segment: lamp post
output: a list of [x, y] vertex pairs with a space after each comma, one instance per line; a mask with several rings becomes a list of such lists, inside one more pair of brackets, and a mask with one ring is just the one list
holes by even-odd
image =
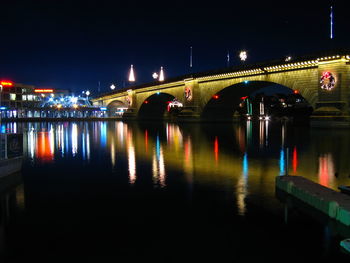
[[244, 62], [245, 62], [245, 61], [247, 58], [247, 52], [243, 50], [243, 51], [240, 52], [239, 56], [241, 61]]
[[153, 79], [158, 79], [158, 73], [154, 72], [152, 75]]

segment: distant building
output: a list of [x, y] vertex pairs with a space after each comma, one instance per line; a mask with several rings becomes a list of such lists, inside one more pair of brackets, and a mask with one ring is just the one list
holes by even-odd
[[26, 108], [31, 107], [35, 107], [40, 101], [40, 96], [34, 92], [36, 86], [30, 85], [26, 85], [18, 83], [15, 83], [7, 81], [1, 81], [2, 89], [1, 95], [0, 109], [2, 117], [10, 117], [8, 118], [17, 117], [21, 117], [23, 114]]
[[82, 93], [84, 94], [76, 96], [67, 90], [57, 90], [50, 88], [42, 88], [31, 85], [26, 85], [18, 83], [14, 83], [9, 81], [0, 81], [0, 85], [2, 86], [2, 91], [0, 95], [0, 116], [7, 119], [16, 118], [70, 118], [106, 117], [106, 110], [102, 107], [93, 106], [89, 100], [88, 94]]

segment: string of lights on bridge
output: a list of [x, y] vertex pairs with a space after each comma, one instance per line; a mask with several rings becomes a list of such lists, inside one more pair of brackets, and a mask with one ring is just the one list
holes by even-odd
[[[264, 67], [255, 68], [251, 69], [225, 73], [211, 75], [207, 76], [199, 77], [196, 79], [203, 81], [214, 80], [220, 78], [237, 78], [245, 76], [261, 75], [262, 74], [271, 72], [275, 72], [292, 70], [304, 68], [310, 68], [315, 67], [322, 63], [332, 60], [341, 59], [350, 60], [350, 55], [343, 56], [335, 55], [331, 56], [320, 57], [316, 59], [304, 61], [292, 62], [292, 57], [288, 56], [283, 60], [286, 62], [291, 62], [280, 65], [276, 65]], [[153, 79], [161, 82], [165, 82], [165, 76], [163, 67], [161, 67], [159, 74], [155, 71], [152, 75]], [[135, 83], [136, 81], [135, 72], [132, 64], [129, 71], [128, 81], [131, 83]], [[248, 55], [248, 51], [240, 51], [239, 57], [243, 64], [247, 59]], [[109, 88], [113, 91], [117, 88], [113, 83]]]

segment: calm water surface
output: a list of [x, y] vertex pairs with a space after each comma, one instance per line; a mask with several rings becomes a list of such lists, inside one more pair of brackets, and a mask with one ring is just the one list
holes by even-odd
[[25, 156], [23, 171], [19, 176], [20, 183], [2, 194], [1, 205], [0, 254], [2, 261], [13, 262], [28, 260], [51, 262], [73, 259], [79, 262], [93, 261], [106, 262], [112, 260], [122, 262], [146, 260], [158, 262], [197, 262], [207, 259], [217, 262], [247, 262], [251, 260], [280, 261], [298, 261], [313, 260], [331, 262], [338, 260], [350, 260], [339, 248], [339, 241], [347, 236], [347, 230], [307, 208], [303, 208], [296, 204], [289, 204], [289, 209], [275, 196], [275, 177], [283, 174], [301, 175], [330, 188], [337, 189], [338, 185], [350, 183], [350, 130], [315, 129], [262, 122], [251, 122], [240, 124], [192, 124], [100, 122], [63, 122], [59, 123], [10, 123], [2, 126], [2, 131], [24, 132]]

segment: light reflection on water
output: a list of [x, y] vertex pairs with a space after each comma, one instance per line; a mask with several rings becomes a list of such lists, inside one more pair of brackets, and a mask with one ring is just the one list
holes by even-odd
[[[333, 133], [301, 127], [291, 127], [274, 123], [249, 121], [242, 124], [193, 124], [179, 125], [171, 123], [158, 124], [111, 122], [80, 122], [3, 124], [0, 130], [24, 132], [25, 162], [23, 173], [25, 184], [16, 193], [17, 206], [23, 211], [32, 211], [22, 222], [32, 221], [17, 231], [21, 241], [24, 230], [42, 231], [40, 240], [26, 251], [31, 251], [33, 247], [46, 245], [41, 240], [62, 238], [60, 228], [75, 229], [82, 223], [81, 230], [68, 232], [77, 234], [71, 242], [75, 245], [82, 242], [81, 251], [85, 251], [87, 245], [92, 250], [102, 241], [102, 255], [110, 242], [114, 254], [116, 248], [123, 245], [131, 233], [131, 239], [153, 236], [156, 227], [152, 222], [169, 231], [175, 226], [174, 234], [178, 231], [182, 241], [184, 235], [198, 227], [195, 238], [191, 237], [186, 245], [198, 243], [201, 251], [204, 244], [209, 243], [208, 251], [214, 247], [215, 255], [227, 245], [229, 254], [243, 241], [244, 250], [251, 251], [251, 236], [256, 237], [257, 217], [263, 226], [257, 232], [266, 236], [272, 233], [277, 243], [272, 238], [264, 245], [264, 251], [279, 245], [284, 249], [282, 239], [289, 240], [284, 235], [286, 227], [275, 224], [278, 220], [262, 211], [268, 211], [283, 216], [283, 204], [275, 198], [275, 177], [283, 174], [301, 175], [321, 184], [336, 189], [339, 184], [350, 184], [348, 155], [350, 150], [350, 136], [347, 130], [339, 130]], [[150, 247], [165, 238], [166, 242], [174, 242], [172, 236], [162, 233], [159, 240], [150, 238]], [[99, 234], [106, 224], [105, 233], [114, 233], [103, 243]], [[297, 235], [295, 245], [300, 249], [304, 246]], [[88, 227], [93, 234], [91, 239], [84, 235]], [[122, 234], [119, 244], [115, 245], [115, 236]], [[309, 235], [313, 244], [321, 241]], [[49, 228], [40, 228], [50, 219]], [[60, 243], [65, 244], [71, 240], [69, 236]], [[301, 232], [309, 230], [306, 223]], [[59, 245], [57, 251], [64, 251]], [[138, 234], [132, 233], [136, 227]], [[225, 233], [222, 237], [216, 233]], [[183, 206], [188, 207], [191, 211], [186, 210]]]
[[[307, 128], [292, 128], [285, 125], [278, 125], [264, 121], [256, 122], [248, 121], [248, 123], [216, 126], [210, 125], [185, 126], [169, 123], [155, 127], [121, 122], [42, 123], [2, 124], [1, 130], [11, 132], [24, 131], [25, 139], [25, 156], [34, 163], [55, 163], [58, 159], [76, 158], [86, 163], [97, 162], [97, 156], [103, 154], [109, 155], [103, 162], [110, 161], [110, 167], [118, 169], [118, 161], [127, 163], [128, 178], [130, 184], [135, 184], [140, 176], [138, 169], [140, 162], [150, 163], [150, 171], [142, 171], [151, 174], [153, 186], [166, 187], [169, 170], [174, 170], [183, 175], [188, 182], [197, 181], [205, 183], [215, 182], [220, 184], [229, 180], [236, 181], [238, 205], [240, 212], [244, 211], [244, 201], [248, 192], [254, 189], [268, 196], [272, 196], [272, 189], [261, 188], [260, 180], [264, 180], [264, 184], [273, 187], [275, 176], [286, 174], [288, 168], [288, 174], [305, 176], [325, 186], [336, 188], [340, 184], [348, 183], [348, 170], [347, 162], [342, 160], [348, 153], [347, 147], [349, 138], [345, 131], [341, 134], [341, 138], [345, 143], [335, 145], [331, 143], [324, 147], [324, 136], [317, 131]], [[340, 151], [335, 146], [343, 147], [345, 154], [339, 155]], [[340, 159], [335, 163], [336, 158]]]

